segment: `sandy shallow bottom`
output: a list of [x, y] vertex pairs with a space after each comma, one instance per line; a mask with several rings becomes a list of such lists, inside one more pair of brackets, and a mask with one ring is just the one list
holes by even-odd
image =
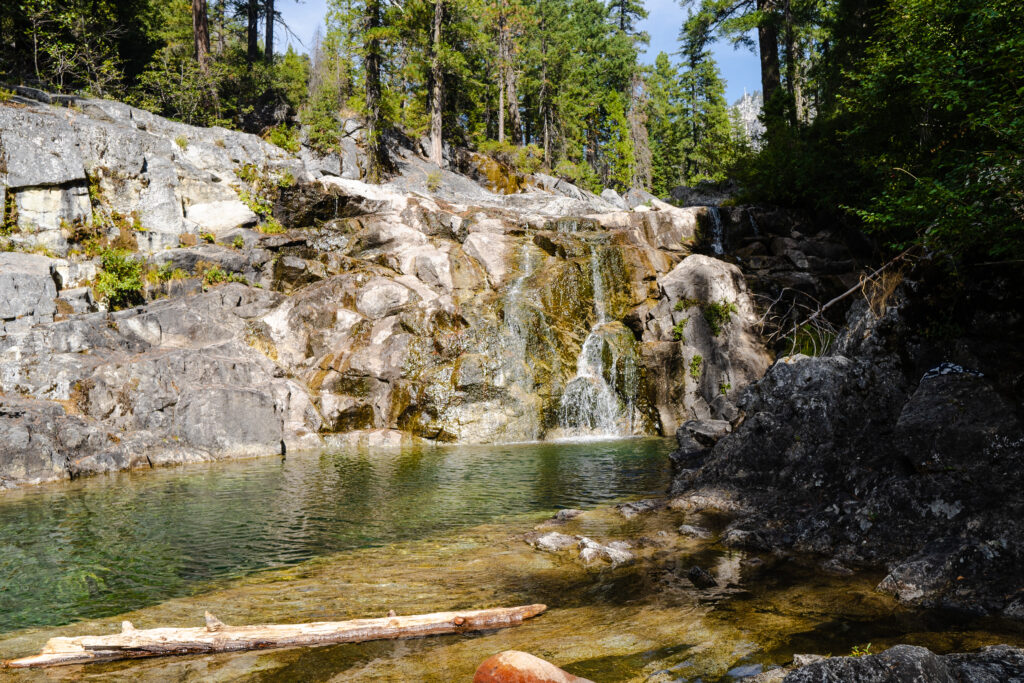
[[[612, 506], [601, 506], [564, 525], [548, 522], [548, 513], [532, 513], [429, 538], [336, 553], [284, 569], [267, 571], [226, 583], [222, 587], [124, 614], [55, 628], [28, 629], [0, 636], [0, 652], [5, 658], [35, 653], [50, 636], [117, 632], [121, 619], [130, 619], [137, 628], [198, 625], [207, 609], [229, 624], [318, 621], [384, 615], [392, 608], [399, 614], [544, 602], [550, 611], [516, 628], [480, 634], [205, 656], [180, 657], [3, 673], [13, 681], [91, 680], [114, 681], [469, 681], [481, 660], [504, 649], [526, 650], [594, 681], [726, 681], [789, 661], [795, 651], [839, 655], [870, 642], [875, 653], [899, 641], [924, 645], [939, 651], [962, 651], [1000, 642], [1024, 645], [1024, 636], [1007, 624], [965, 620], [907, 610], [872, 589], [882, 577], [873, 573], [836, 578], [793, 560], [749, 556], [675, 533], [680, 523], [720, 526], [723, 521], [664, 509], [626, 520]], [[589, 536], [597, 540], [646, 539], [631, 565], [583, 567], [570, 551], [552, 555], [530, 547], [521, 536], [535, 528]], [[710, 569], [720, 587], [699, 591], [685, 576], [694, 564]]]

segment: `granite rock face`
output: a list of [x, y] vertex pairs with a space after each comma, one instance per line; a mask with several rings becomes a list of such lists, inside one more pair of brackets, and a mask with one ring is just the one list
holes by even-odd
[[[988, 367], [1005, 371], [997, 377], [961, 369], [944, 373], [930, 371], [931, 358], [950, 351], [945, 344], [931, 348], [914, 321], [927, 300], [919, 283], [912, 295], [900, 295], [879, 318], [862, 303], [852, 308], [846, 329], [835, 344], [833, 356], [784, 356], [742, 394], [738, 407], [744, 417], [733, 431], [702, 452], [690, 433], [681, 434], [680, 451], [673, 455], [678, 500], [724, 493], [743, 508], [723, 537], [727, 544], [819, 555], [836, 567], [886, 566], [890, 573], [877, 587], [907, 605], [949, 608], [1021, 618], [1024, 592], [1020, 571], [1024, 533], [1016, 521], [1024, 511], [1024, 434], [1017, 407], [1007, 392], [1016, 360], [1002, 349], [1002, 340], [964, 339], [951, 347], [989, 353]], [[995, 342], [1000, 353], [984, 350]]]
[[[736, 417], [728, 408], [738, 390], [768, 366], [757, 348], [751, 298], [735, 266], [699, 254], [708, 208], [679, 208], [643, 195], [591, 194], [561, 179], [505, 177], [498, 163], [480, 181], [433, 165], [409, 149], [392, 150], [398, 173], [382, 186], [358, 180], [360, 127], [348, 126], [344, 155], [323, 159], [305, 149], [295, 156], [252, 135], [176, 123], [120, 103], [82, 99], [74, 107], [0, 105], [0, 144], [9, 163], [1, 185], [17, 211], [17, 230], [3, 238], [19, 249], [47, 248], [65, 259], [18, 254], [0, 260], [0, 289], [8, 294], [0, 334], [0, 393], [20, 406], [0, 422], [34, 435], [0, 465], [3, 486], [113, 469], [273, 453], [330, 443], [395, 443], [410, 439], [483, 443], [563, 437], [670, 433], [688, 419]], [[115, 313], [91, 290], [101, 265], [87, 239], [121, 244], [143, 263], [145, 305]], [[715, 335], [701, 312], [710, 303], [729, 309]], [[53, 147], [70, 150], [35, 166], [26, 160]], [[703, 355], [700, 381], [689, 377], [694, 355]], [[688, 314], [685, 342], [672, 329]], [[681, 296], [693, 310], [674, 311]]]

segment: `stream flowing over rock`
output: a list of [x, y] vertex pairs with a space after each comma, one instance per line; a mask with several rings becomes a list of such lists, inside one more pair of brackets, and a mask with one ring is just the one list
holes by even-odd
[[[653, 199], [644, 205], [608, 192], [602, 198], [545, 175], [498, 184], [513, 194], [497, 194], [461, 174], [437, 169], [409, 150], [398, 150], [399, 174], [383, 186], [358, 181], [361, 151], [330, 164], [306, 150], [295, 156], [253, 135], [182, 125], [117, 102], [77, 99], [74, 107], [15, 104], [0, 105], [0, 144], [6, 245], [13, 250], [0, 258], [0, 436], [10, 445], [0, 456], [0, 487], [124, 468], [279, 453], [344, 441], [395, 444], [414, 439], [476, 443], [673, 433], [682, 422], [730, 414], [730, 397], [763, 374], [770, 360], [757, 335], [753, 302], [738, 267], [708, 256], [713, 223], [707, 206], [680, 208]], [[88, 240], [134, 248], [147, 265], [146, 303], [110, 313], [91, 289], [102, 266]], [[723, 307], [725, 317], [712, 326], [701, 312], [711, 305]], [[714, 244], [736, 231], [727, 214]], [[260, 232], [272, 215], [287, 230]], [[480, 174], [491, 188], [499, 167]]]

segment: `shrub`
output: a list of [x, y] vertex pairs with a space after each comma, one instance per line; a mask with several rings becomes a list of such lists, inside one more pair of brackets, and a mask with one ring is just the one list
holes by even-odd
[[134, 259], [125, 250], [107, 249], [101, 253], [101, 270], [97, 278], [94, 290], [98, 299], [106, 300], [110, 310], [119, 310], [143, 302], [142, 262]]
[[16, 200], [13, 192], [9, 188], [6, 192], [2, 209], [2, 220], [0, 220], [0, 234], [5, 235], [9, 235], [19, 231], [18, 224], [18, 212]]
[[211, 244], [215, 243], [215, 237], [212, 233], [208, 232], [204, 232], [200, 234], [201, 239], [206, 242]]
[[426, 187], [431, 192], [436, 192], [441, 186], [442, 180], [441, 171], [432, 171], [426, 175]]
[[237, 235], [232, 242], [233, 247], [237, 249], [242, 249], [244, 246], [244, 239], [241, 235]]
[[519, 146], [507, 141], [501, 142], [490, 140], [485, 140], [478, 145], [479, 151], [506, 165], [513, 167], [518, 173], [525, 174], [536, 173], [543, 166], [543, 150], [536, 145], [532, 144], [524, 146]]
[[688, 322], [689, 318], [684, 318], [673, 326], [672, 330], [673, 338], [676, 341], [686, 344], [685, 331], [685, 327]]
[[183, 150], [187, 149], [189, 144], [187, 139], [183, 136], [179, 135], [174, 140], [177, 145]]
[[700, 354], [695, 354], [691, 360], [689, 366], [689, 374], [695, 381], [699, 381], [702, 373], [702, 367], [703, 359]]
[[226, 271], [217, 265], [213, 265], [205, 269], [203, 276], [204, 284], [208, 286], [231, 282], [238, 282], [244, 284], [248, 284], [247, 279], [236, 273]]
[[258, 226], [259, 231], [264, 234], [280, 234], [285, 232], [285, 228], [281, 223], [271, 216], [270, 216]]
[[294, 186], [296, 182], [295, 177], [291, 170], [286, 169], [278, 179], [277, 184], [279, 188], [288, 188]]
[[298, 128], [289, 126], [286, 124], [281, 124], [270, 129], [265, 136], [266, 141], [290, 152], [295, 153], [300, 151], [301, 145], [298, 133]]
[[723, 300], [718, 302], [713, 302], [705, 304], [703, 311], [703, 317], [708, 324], [714, 336], [718, 336], [729, 322], [731, 313], [737, 312], [737, 307], [735, 303]]

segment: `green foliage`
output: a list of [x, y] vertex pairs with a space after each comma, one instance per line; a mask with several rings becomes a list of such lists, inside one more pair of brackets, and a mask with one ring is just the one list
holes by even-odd
[[786, 341], [790, 348], [789, 355], [801, 354], [809, 356], [821, 356], [825, 354], [835, 340], [835, 334], [826, 329], [812, 325], [804, 325], [800, 329], [786, 337]]
[[864, 656], [871, 655], [872, 643], [868, 643], [861, 646], [854, 646], [851, 650], [850, 656], [855, 657], [859, 657]]
[[714, 336], [718, 336], [730, 321], [730, 314], [738, 311], [736, 303], [724, 300], [717, 302], [710, 302], [703, 305], [703, 316]]
[[480, 152], [489, 156], [500, 162], [512, 167], [521, 174], [533, 174], [540, 170], [543, 164], [543, 150], [536, 145], [517, 145], [508, 141], [500, 142], [493, 140], [484, 140], [478, 143], [477, 147]]
[[703, 357], [699, 354], [695, 354], [691, 359], [689, 366], [689, 373], [692, 379], [699, 382], [702, 373]]
[[286, 124], [281, 124], [270, 129], [265, 137], [267, 141], [292, 153], [299, 153], [301, 146], [299, 138], [298, 129]]
[[239, 190], [239, 199], [254, 213], [261, 217], [265, 218], [271, 216], [273, 206], [270, 201], [258, 195], [245, 190]]
[[218, 266], [215, 265], [205, 270], [203, 276], [205, 285], [214, 285], [232, 282], [242, 283], [247, 285], [248, 281], [242, 276], [236, 273], [229, 272], [224, 270]]
[[340, 124], [337, 117], [337, 112], [340, 106], [341, 94], [337, 87], [332, 84], [327, 84], [314, 91], [300, 113], [300, 118], [305, 138], [305, 144], [312, 149], [324, 155], [339, 151], [340, 146]]
[[442, 186], [442, 179], [441, 172], [437, 170], [428, 172], [426, 179], [426, 188], [431, 192], [436, 192]]
[[240, 249], [244, 248], [245, 244], [243, 237], [241, 235], [237, 235], [232, 242], [232, 246], [236, 249]]
[[174, 280], [186, 279], [189, 275], [184, 270], [174, 267], [172, 261], [165, 261], [159, 268], [149, 270], [146, 274], [146, 280], [152, 284], [165, 283]]
[[689, 320], [688, 318], [684, 318], [673, 326], [672, 331], [673, 339], [684, 344], [686, 343], [685, 328]]
[[177, 145], [177, 146], [183, 150], [187, 150], [189, 143], [186, 137], [180, 135], [175, 137], [174, 141]]
[[294, 175], [290, 169], [286, 169], [279, 177], [277, 181], [277, 187], [284, 189], [292, 187], [297, 183]]
[[812, 75], [819, 110], [812, 124], [771, 128], [765, 149], [745, 168], [741, 179], [750, 192], [750, 199], [833, 213], [837, 206], [848, 208], [847, 218], [896, 251], [916, 245], [963, 260], [1014, 259], [1024, 256], [1024, 175], [1019, 142], [1024, 131], [1024, 113], [1020, 111], [1021, 79], [1008, 78], [1024, 59], [1023, 5], [1013, 0], [907, 0], [896, 3], [878, 3], [870, 13], [855, 2], [841, 2], [802, 15], [802, 32], [829, 46]]
[[674, 67], [666, 54], [660, 52], [646, 78], [648, 94], [647, 114], [652, 160], [652, 191], [663, 197], [678, 184], [691, 185], [704, 180], [720, 181], [726, 179], [748, 152], [745, 136], [737, 130], [724, 97], [724, 86], [715, 63], [708, 54], [697, 54], [686, 68]]
[[143, 285], [142, 278], [143, 262], [130, 257], [129, 252], [113, 249], [106, 249], [101, 254], [101, 268], [94, 286], [94, 291], [98, 299], [105, 300], [111, 310], [118, 310], [142, 303], [143, 299], [142, 294]]
[[272, 216], [268, 215], [263, 222], [259, 224], [258, 229], [261, 233], [268, 234], [280, 234], [285, 232], [284, 226]]
[[701, 302], [695, 299], [685, 298], [679, 300], [674, 304], [673, 309], [680, 312], [692, 307], [697, 307], [701, 305]]
[[249, 185], [255, 185], [261, 181], [262, 175], [257, 167], [251, 163], [246, 163], [236, 168], [235, 173], [238, 178]]
[[204, 232], [200, 234], [200, 238], [204, 241], [211, 244], [215, 243], [215, 237], [212, 233], [208, 232]]
[[582, 161], [575, 163], [567, 159], [561, 159], [553, 170], [555, 175], [566, 179], [584, 189], [594, 192], [600, 192], [602, 184], [600, 178], [589, 163]]
[[9, 188], [5, 190], [2, 212], [0, 216], [0, 235], [8, 236], [19, 231], [18, 220], [18, 211], [16, 199], [14, 192]]
[[732, 388], [731, 383], [724, 382], [719, 384], [719, 391], [721, 395], [725, 396]]

